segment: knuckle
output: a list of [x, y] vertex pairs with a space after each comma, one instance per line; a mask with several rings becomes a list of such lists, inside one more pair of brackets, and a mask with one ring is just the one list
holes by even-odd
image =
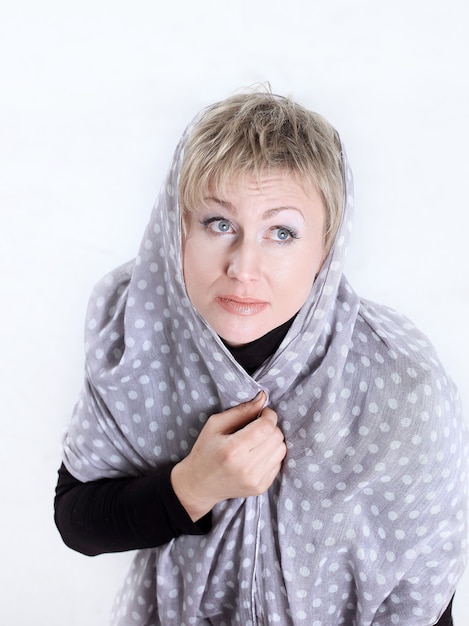
[[264, 417], [268, 418], [270, 420], [275, 424], [277, 423], [278, 417], [275, 411], [272, 409], [268, 407], [264, 407], [264, 408], [261, 412], [261, 416]]
[[254, 496], [260, 495], [266, 491], [267, 487], [264, 483], [260, 481], [255, 481], [257, 482], [252, 482], [247, 486], [249, 495]]
[[240, 461], [242, 454], [242, 450], [240, 445], [230, 437], [224, 444], [221, 453], [221, 460], [224, 465], [228, 467], [232, 467], [238, 465]]
[[257, 427], [260, 431], [262, 433], [266, 435], [272, 435], [277, 428], [275, 423], [270, 419], [262, 414], [256, 422]]

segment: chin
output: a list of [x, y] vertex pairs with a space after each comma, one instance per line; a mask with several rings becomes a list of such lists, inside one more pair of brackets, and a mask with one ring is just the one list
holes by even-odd
[[248, 329], [236, 330], [221, 329], [217, 331], [216, 327], [215, 330], [219, 336], [223, 339], [223, 341], [232, 347], [239, 347], [252, 342], [260, 338], [275, 327], [267, 327], [264, 329], [258, 329], [246, 330]]

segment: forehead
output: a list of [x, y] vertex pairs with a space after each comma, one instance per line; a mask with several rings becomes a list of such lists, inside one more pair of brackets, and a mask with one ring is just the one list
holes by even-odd
[[315, 181], [300, 175], [299, 173], [285, 168], [270, 168], [258, 172], [244, 171], [229, 175], [220, 174], [209, 181], [206, 189], [202, 190], [203, 201], [215, 198], [221, 201], [229, 202], [229, 198], [242, 195], [260, 196], [277, 195], [275, 194], [303, 197], [315, 198], [320, 195]]

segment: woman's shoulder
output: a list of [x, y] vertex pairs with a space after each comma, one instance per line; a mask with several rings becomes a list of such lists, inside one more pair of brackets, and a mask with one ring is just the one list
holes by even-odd
[[392, 412], [393, 407], [399, 407], [399, 413], [405, 410], [406, 416], [399, 418], [407, 421], [416, 420], [424, 430], [444, 429], [448, 426], [448, 422], [461, 421], [461, 409], [458, 391], [454, 383], [446, 371], [430, 339], [422, 332], [408, 318], [389, 307], [377, 304], [367, 300], [361, 300], [360, 307], [352, 336], [351, 359], [362, 366], [362, 372], [367, 369], [370, 387], [376, 388], [382, 385], [387, 397], [386, 402]]
[[392, 308], [361, 298], [360, 304], [352, 339], [354, 348], [369, 353], [374, 351], [374, 355], [381, 355], [381, 359], [377, 356], [376, 360], [380, 363], [384, 358], [384, 364], [394, 363], [394, 369], [405, 369], [411, 378], [433, 379], [436, 375], [438, 377], [445, 376], [444, 368], [432, 343], [430, 338], [421, 331], [409, 318]]
[[396, 473], [406, 485], [411, 476], [413, 481], [431, 479], [435, 489], [445, 490], [450, 476], [452, 481], [458, 482], [464, 470], [467, 441], [467, 433], [456, 386], [446, 372], [430, 340], [406, 317], [388, 307], [362, 299], [352, 337], [350, 359], [360, 371], [360, 378], [363, 382], [363, 401], [362, 414], [357, 423], [371, 429], [370, 424], [375, 426], [382, 457], [388, 467], [394, 467]]

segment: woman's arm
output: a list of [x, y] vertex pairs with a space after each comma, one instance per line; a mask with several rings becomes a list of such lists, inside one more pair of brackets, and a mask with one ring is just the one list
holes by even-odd
[[452, 599], [451, 599], [450, 603], [442, 616], [438, 622], [435, 626], [453, 626], [452, 613], [452, 605], [454, 597], [454, 595]]
[[98, 480], [86, 483], [80, 482], [70, 474], [63, 464], [59, 472], [54, 504], [56, 525], [65, 543], [74, 550], [92, 556], [102, 553], [115, 552], [160, 546], [183, 534], [204, 534], [211, 529], [211, 512], [194, 523], [191, 519], [174, 492], [170, 478], [172, 465], [162, 468], [154, 474], [148, 476]]
[[109, 478], [83, 483], [76, 479], [62, 466], [59, 473], [55, 502], [55, 521], [64, 541], [70, 547], [87, 555], [161, 546], [182, 534], [204, 534], [211, 529], [211, 509], [222, 500], [260, 494], [267, 490], [278, 473], [287, 450], [283, 436], [277, 425], [277, 415], [271, 409], [263, 408], [265, 394], [261, 393], [253, 400], [211, 416], [206, 423], [188, 456], [178, 463], [160, 468], [150, 475], [139, 477]]

